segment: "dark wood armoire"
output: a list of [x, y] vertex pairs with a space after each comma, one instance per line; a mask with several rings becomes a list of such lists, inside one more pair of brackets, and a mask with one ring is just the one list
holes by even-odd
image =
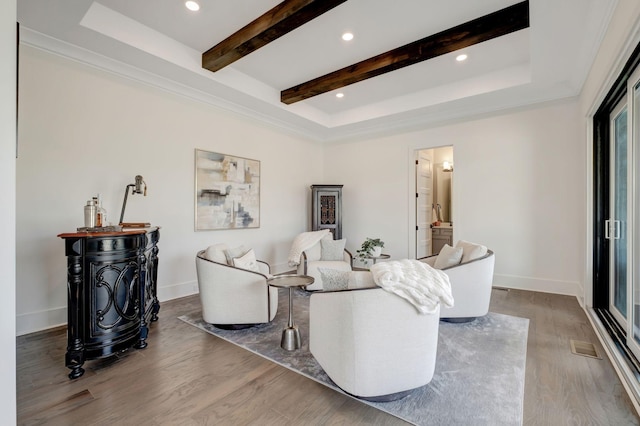
[[315, 231], [325, 229], [329, 229], [336, 240], [342, 238], [342, 189], [343, 185], [311, 185], [312, 195], [312, 230]]

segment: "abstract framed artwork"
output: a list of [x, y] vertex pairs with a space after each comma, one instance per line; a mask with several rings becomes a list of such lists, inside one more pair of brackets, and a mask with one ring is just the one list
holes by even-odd
[[235, 156], [195, 149], [195, 230], [222, 230], [256, 228], [260, 228], [260, 161]]

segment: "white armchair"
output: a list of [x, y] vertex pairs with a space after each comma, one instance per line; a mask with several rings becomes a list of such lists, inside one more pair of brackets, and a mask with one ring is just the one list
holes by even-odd
[[[310, 248], [302, 252], [297, 269], [297, 274], [307, 275], [314, 278], [314, 283], [306, 288], [307, 291], [323, 290], [323, 283], [321, 275], [317, 268], [322, 268], [343, 271], [352, 271], [352, 254], [344, 248], [342, 260], [322, 260], [321, 240]], [[328, 235], [327, 240], [332, 240], [331, 234]]]
[[260, 261], [256, 262], [258, 272], [230, 266], [225, 259], [224, 252], [224, 245], [220, 244], [199, 252], [196, 257], [196, 266], [198, 283], [204, 321], [222, 328], [242, 328], [260, 323], [271, 322], [277, 313], [278, 303], [278, 289], [269, 286], [266, 281], [270, 275], [270, 268], [268, 264]]
[[[487, 314], [489, 309], [492, 287], [495, 258], [493, 251], [487, 250], [486, 254], [479, 258], [441, 269], [449, 276], [454, 302], [454, 306], [450, 308], [441, 307], [440, 316], [443, 320], [451, 322], [468, 322]], [[420, 259], [433, 267], [438, 255]]]
[[412, 390], [430, 383], [434, 373], [438, 339], [439, 313], [422, 315], [407, 301], [378, 287], [361, 289], [326, 292], [315, 292], [310, 296], [309, 321], [309, 350], [334, 383], [346, 392], [359, 398], [376, 401], [388, 401], [404, 397]]

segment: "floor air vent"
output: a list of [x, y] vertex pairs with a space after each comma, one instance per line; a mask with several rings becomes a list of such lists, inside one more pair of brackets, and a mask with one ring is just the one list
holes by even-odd
[[598, 352], [596, 348], [592, 343], [573, 340], [570, 340], [571, 348], [572, 353], [578, 355], [599, 359], [602, 359]]

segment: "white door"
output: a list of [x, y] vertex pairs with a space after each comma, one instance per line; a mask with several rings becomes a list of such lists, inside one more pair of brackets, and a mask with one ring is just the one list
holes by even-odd
[[420, 150], [417, 154], [415, 174], [416, 180], [416, 258], [420, 259], [431, 255], [432, 251], [431, 226], [432, 221], [433, 195], [432, 160], [428, 150]]

